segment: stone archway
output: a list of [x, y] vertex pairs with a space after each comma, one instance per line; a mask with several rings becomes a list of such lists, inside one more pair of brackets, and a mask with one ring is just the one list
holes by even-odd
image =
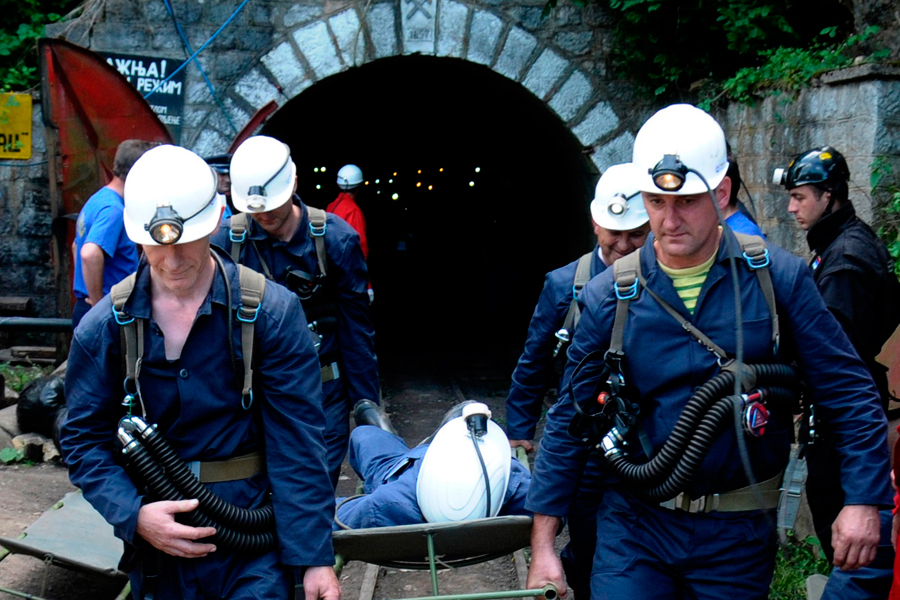
[[[566, 38], [543, 39], [523, 26], [522, 13], [511, 16], [507, 5], [502, 11], [451, 0], [403, 0], [363, 5], [355, 4], [324, 15], [313, 7], [294, 5], [283, 17], [288, 32], [273, 38], [273, 43], [225, 91], [223, 103], [228, 119], [216, 107], [193, 119], [200, 124], [186, 144], [203, 156], [224, 151], [236, 129], [246, 124], [253, 112], [272, 99], [282, 105], [315, 83], [340, 72], [384, 58], [413, 54], [456, 58], [482, 65], [523, 86], [552, 110], [585, 148], [598, 171], [630, 158], [636, 115], [626, 110], [633, 110], [633, 100], [626, 85], [610, 85], [604, 68], [596, 62], [577, 58], [578, 48], [563, 49]], [[534, 10], [524, 14], [534, 20]]]

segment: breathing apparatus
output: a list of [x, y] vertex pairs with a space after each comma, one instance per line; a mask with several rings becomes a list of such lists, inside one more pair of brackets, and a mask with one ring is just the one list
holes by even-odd
[[773, 174], [773, 184], [784, 186], [788, 191], [804, 185], [811, 185], [820, 190], [830, 192], [829, 201], [823, 215], [831, 214], [835, 201], [845, 201], [848, 196], [848, 182], [850, 178], [850, 173], [847, 163], [842, 154], [832, 147], [827, 145], [822, 147], [808, 150], [799, 154], [792, 159], [787, 168], [777, 168]]
[[451, 420], [438, 431], [425, 454], [417, 479], [416, 494], [418, 505], [427, 522], [451, 522], [496, 516], [502, 508], [511, 471], [509, 441], [502, 429], [490, 419], [491, 413], [486, 405], [477, 402], [463, 406], [463, 415]]
[[136, 243], [146, 245], [168, 245], [192, 242], [212, 233], [218, 225], [224, 204], [224, 197], [217, 194], [217, 176], [214, 170], [200, 157], [187, 149], [170, 145], [161, 145], [148, 150], [134, 165], [126, 178], [124, 188], [124, 225], [129, 238]]
[[[756, 271], [773, 317], [773, 355], [778, 353], [777, 315], [768, 271], [769, 257], [764, 245], [753, 238], [725, 239], [734, 292], [736, 323], [736, 351], [733, 358], [653, 292], [642, 278], [638, 253], [619, 260], [614, 267], [616, 275], [615, 290], [618, 301], [610, 348], [588, 353], [570, 375], [568, 388], [576, 413], [569, 427], [569, 433], [601, 452], [619, 479], [647, 501], [662, 502], [673, 498], [689, 487], [717, 437], [733, 422], [746, 478], [757, 491], [744, 436], [759, 437], [764, 435], [771, 405], [794, 398], [799, 381], [793, 368], [783, 365], [746, 365], [743, 361], [743, 332], [739, 282], [733, 244], [740, 244], [749, 267]], [[622, 368], [624, 359], [623, 334], [629, 304], [643, 289], [693, 337], [715, 356], [721, 372], [693, 393], [666, 442], [652, 458], [648, 440], [640, 440], [648, 459], [640, 462], [630, 455], [628, 439], [635, 433], [640, 434], [641, 406], [628, 387]], [[712, 117], [691, 105], [674, 105], [658, 112], [643, 125], [635, 140], [633, 162], [638, 172], [640, 190], [644, 192], [669, 195], [709, 194], [725, 237], [736, 236], [725, 224], [714, 193], [726, 174], [728, 166], [724, 133]], [[575, 397], [574, 382], [583, 368], [603, 355], [597, 387], [581, 402]], [[768, 281], [769, 292], [765, 291], [764, 280]]]

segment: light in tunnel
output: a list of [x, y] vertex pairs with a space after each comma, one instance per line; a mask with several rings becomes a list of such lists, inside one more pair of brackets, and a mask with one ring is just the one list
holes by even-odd
[[399, 194], [398, 193], [394, 193], [392, 196], [392, 200], [398, 200], [399, 196]]

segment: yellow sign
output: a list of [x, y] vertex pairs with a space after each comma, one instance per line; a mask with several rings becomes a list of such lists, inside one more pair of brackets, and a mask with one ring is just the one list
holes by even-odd
[[32, 150], [32, 97], [27, 94], [19, 94], [5, 93], [0, 95], [0, 158], [7, 159], [19, 159], [26, 160], [31, 158]]

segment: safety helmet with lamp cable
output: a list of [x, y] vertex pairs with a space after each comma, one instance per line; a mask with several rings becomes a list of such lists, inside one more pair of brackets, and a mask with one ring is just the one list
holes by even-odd
[[[772, 503], [765, 501], [752, 473], [743, 433], [755, 436], [763, 435], [767, 414], [763, 400], [768, 398], [781, 399], [792, 394], [797, 375], [785, 365], [744, 365], [742, 318], [739, 282], [732, 242], [726, 243], [734, 291], [736, 323], [736, 350], [732, 358], [646, 286], [640, 271], [640, 250], [617, 261], [614, 266], [617, 307], [609, 350], [588, 354], [575, 369], [568, 383], [576, 414], [568, 431], [601, 451], [621, 480], [633, 486], [638, 494], [653, 502], [669, 502], [687, 488], [714, 440], [733, 411], [739, 451], [745, 474], [753, 489], [758, 508]], [[625, 436], [636, 427], [647, 458], [653, 454], [645, 435], [639, 430], [640, 404], [629, 400], [622, 368], [624, 326], [630, 301], [637, 297], [641, 287], [716, 357], [722, 372], [693, 394], [668, 440], [652, 458], [642, 464], [627, 456]], [[749, 267], [755, 271], [772, 315], [773, 353], [778, 354], [777, 315], [768, 267], [768, 253], [761, 239], [751, 236], [736, 236], [725, 223], [713, 192], [727, 175], [728, 163], [724, 132], [711, 116], [691, 105], [674, 105], [658, 112], [643, 125], [635, 140], [633, 162], [637, 170], [638, 186], [644, 192], [667, 195], [709, 194], [725, 236], [735, 236]], [[582, 367], [602, 353], [604, 373], [594, 394], [584, 402], [575, 401], [573, 383]], [[750, 510], [754, 507], [734, 508], [726, 493], [721, 495], [726, 510]], [[705, 422], [703, 430], [709, 432], [702, 440], [690, 434]], [[765, 390], [750, 390], [757, 385], [770, 386]], [[726, 395], [733, 383], [733, 395]], [[692, 448], [688, 459], [684, 449]]]
[[161, 145], [147, 151], [134, 165], [126, 178], [124, 189], [124, 224], [127, 235], [135, 243], [145, 245], [167, 245], [188, 243], [213, 233], [218, 226], [225, 203], [224, 196], [217, 194], [217, 177], [215, 171], [199, 156], [187, 149], [171, 145]]
[[773, 184], [782, 185], [789, 191], [804, 185], [811, 185], [821, 190], [827, 191], [831, 194], [823, 216], [831, 213], [835, 202], [847, 200], [848, 193], [848, 184], [850, 177], [850, 172], [846, 161], [842, 154], [832, 147], [827, 145], [822, 147], [812, 148], [797, 155], [792, 159], [787, 168], [777, 168], [773, 174]]
[[240, 145], [233, 155], [230, 168], [232, 199], [236, 209], [241, 212], [257, 213], [270, 211], [278, 208], [292, 199], [296, 177], [296, 166], [291, 159], [290, 150], [286, 144], [272, 137], [259, 135], [248, 138]]
[[426, 521], [431, 523], [461, 521], [496, 516], [502, 508], [511, 472], [509, 441], [502, 428], [490, 419], [492, 413], [484, 403], [475, 402], [464, 406], [462, 416], [451, 420], [438, 431], [425, 454], [417, 479], [416, 494], [418, 505]]
[[353, 189], [362, 183], [364, 179], [363, 174], [360, 168], [354, 164], [347, 164], [338, 171], [336, 182], [340, 189], [347, 190]]

